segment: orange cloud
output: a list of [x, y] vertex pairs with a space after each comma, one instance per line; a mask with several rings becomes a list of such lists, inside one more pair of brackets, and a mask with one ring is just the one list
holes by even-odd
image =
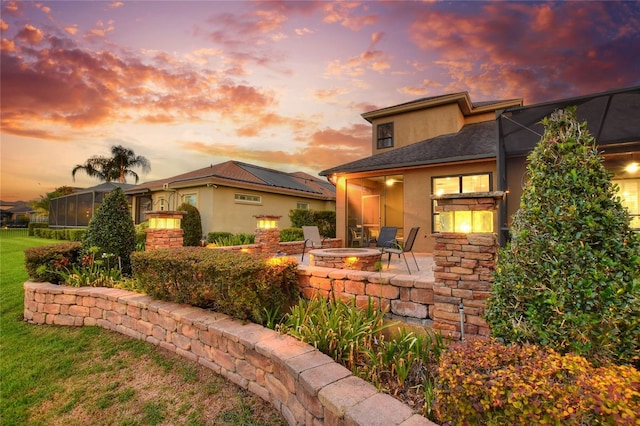
[[0, 30], [3, 31], [7, 31], [9, 28], [9, 26], [4, 20], [0, 19]]
[[308, 142], [291, 152], [287, 152], [280, 150], [271, 150], [240, 147], [234, 144], [217, 143], [213, 144], [206, 144], [202, 142], [186, 142], [182, 144], [184, 149], [211, 156], [226, 157], [249, 162], [255, 161], [276, 164], [294, 164], [314, 170], [326, 169], [337, 165], [363, 158], [371, 153], [370, 125], [354, 125], [348, 128], [316, 130], [310, 137]]
[[15, 43], [11, 40], [5, 39], [7, 38], [2, 38], [0, 42], [0, 50], [10, 52], [14, 52], [15, 50]]
[[23, 29], [19, 31], [16, 37], [21, 40], [32, 45], [37, 45], [42, 41], [44, 37], [41, 31], [30, 24], [26, 24]]

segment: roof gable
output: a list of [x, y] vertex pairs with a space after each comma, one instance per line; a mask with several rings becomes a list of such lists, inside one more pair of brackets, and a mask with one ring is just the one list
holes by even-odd
[[349, 173], [410, 167], [490, 158], [496, 156], [497, 129], [494, 120], [466, 125], [459, 132], [439, 136], [386, 152], [322, 171], [319, 175], [326, 176], [336, 173]]
[[476, 115], [510, 107], [522, 106], [523, 102], [522, 98], [503, 100], [486, 101], [473, 103], [470, 99], [468, 92], [459, 92], [445, 95], [423, 98], [400, 104], [364, 113], [361, 115], [364, 119], [371, 123], [376, 119], [409, 112], [426, 109], [448, 104], [457, 104], [464, 116]]

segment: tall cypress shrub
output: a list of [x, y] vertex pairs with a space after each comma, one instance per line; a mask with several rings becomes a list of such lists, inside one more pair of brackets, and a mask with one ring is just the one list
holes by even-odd
[[494, 335], [508, 342], [527, 342], [551, 346], [562, 352], [575, 352], [595, 359], [606, 357], [620, 362], [638, 364], [640, 351], [640, 238], [630, 229], [628, 212], [622, 205], [611, 180], [612, 174], [605, 169], [595, 141], [586, 128], [586, 123], [579, 124], [575, 115], [575, 107], [557, 111], [542, 121], [545, 128], [544, 135], [528, 159], [529, 180], [524, 190], [519, 209], [514, 217], [511, 231], [512, 239], [499, 254], [492, 295], [488, 301], [485, 316]]
[[183, 231], [183, 246], [199, 246], [203, 236], [202, 232], [201, 217], [198, 209], [194, 206], [187, 203], [182, 203], [177, 210], [186, 212], [181, 221], [181, 228]]
[[123, 273], [128, 275], [131, 271], [130, 255], [135, 249], [136, 243], [135, 228], [126, 196], [121, 188], [117, 188], [106, 196], [90, 221], [82, 243], [83, 252], [88, 253], [90, 248], [97, 247], [99, 254], [103, 253], [108, 255], [112, 254], [120, 258]]

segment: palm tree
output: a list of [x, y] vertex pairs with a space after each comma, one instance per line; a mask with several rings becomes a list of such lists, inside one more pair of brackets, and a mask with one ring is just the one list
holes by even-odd
[[110, 163], [110, 169], [113, 178], [117, 179], [121, 183], [125, 183], [127, 174], [135, 178], [135, 183], [139, 181], [139, 176], [130, 168], [140, 167], [144, 173], [150, 172], [150, 163], [144, 156], [136, 155], [133, 150], [132, 150], [119, 145], [111, 148], [112, 156]]
[[75, 174], [80, 170], [84, 171], [88, 176], [97, 178], [103, 181], [108, 182], [116, 180], [121, 183], [125, 183], [127, 175], [135, 178], [135, 183], [139, 181], [139, 176], [130, 168], [140, 167], [144, 173], [150, 171], [150, 162], [143, 156], [135, 155], [133, 150], [118, 145], [111, 148], [112, 157], [96, 156], [91, 157], [83, 164], [76, 165], [72, 171], [72, 176], [75, 181]]

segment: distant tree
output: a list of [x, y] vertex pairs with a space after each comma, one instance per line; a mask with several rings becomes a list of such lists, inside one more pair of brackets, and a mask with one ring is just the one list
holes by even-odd
[[71, 194], [75, 191], [73, 188], [66, 186], [56, 188], [53, 192], [46, 193], [46, 195], [40, 195], [40, 199], [30, 202], [29, 205], [32, 208], [38, 213], [48, 215], [50, 210], [50, 201], [55, 198]]
[[143, 156], [136, 155], [133, 150], [118, 145], [111, 148], [112, 157], [96, 156], [90, 157], [84, 164], [80, 164], [75, 166], [72, 171], [72, 176], [75, 181], [75, 176], [78, 171], [84, 171], [88, 176], [97, 178], [106, 182], [117, 181], [125, 184], [127, 175], [133, 177], [136, 183], [140, 180], [137, 173], [132, 170], [132, 168], [140, 167], [144, 173], [150, 171], [150, 162]]
[[197, 208], [192, 205], [187, 203], [183, 203], [178, 208], [179, 211], [185, 211], [186, 213], [181, 221], [181, 228], [183, 231], [183, 246], [199, 246], [203, 236], [202, 232], [201, 217]]
[[116, 188], [106, 196], [89, 223], [82, 245], [83, 253], [87, 253], [94, 247], [98, 247], [98, 253], [102, 253], [108, 256], [114, 255], [120, 259], [123, 273], [127, 274], [131, 272], [130, 254], [136, 249], [135, 227], [130, 212], [126, 196], [121, 188]]

